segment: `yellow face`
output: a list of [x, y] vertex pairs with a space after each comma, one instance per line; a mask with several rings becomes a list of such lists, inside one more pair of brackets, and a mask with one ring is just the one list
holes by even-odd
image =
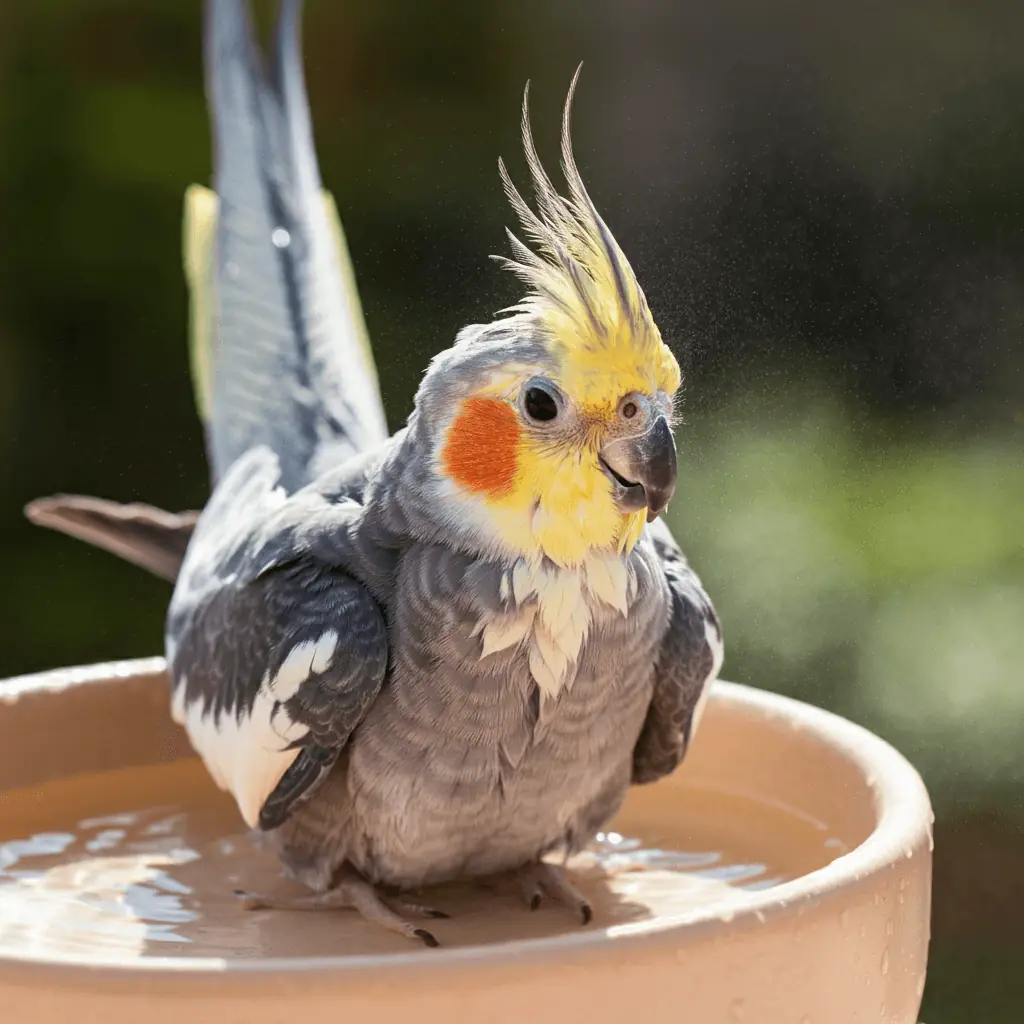
[[448, 427], [441, 458], [441, 470], [464, 492], [471, 492], [482, 504], [497, 536], [508, 546], [528, 557], [546, 556], [560, 566], [576, 566], [595, 551], [629, 552], [638, 540], [647, 517], [645, 509], [623, 510], [615, 482], [602, 462], [602, 450], [618, 438], [640, 436], [657, 417], [670, 418], [672, 399], [679, 383], [679, 368], [669, 349], [659, 342], [657, 358], [637, 362], [635, 351], [604, 349], [598, 359], [563, 358], [556, 373], [544, 374], [539, 367], [518, 368], [492, 378], [485, 387], [463, 401]]

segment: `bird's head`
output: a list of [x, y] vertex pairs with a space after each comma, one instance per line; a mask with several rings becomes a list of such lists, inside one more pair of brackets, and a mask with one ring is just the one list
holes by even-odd
[[676, 488], [676, 452], [671, 429], [674, 397], [681, 381], [678, 363], [660, 334], [630, 265], [587, 194], [574, 161], [570, 140], [570, 117], [575, 77], [564, 110], [561, 153], [569, 196], [559, 195], [541, 166], [529, 128], [528, 91], [523, 100], [523, 139], [538, 204], [536, 213], [526, 204], [499, 161], [504, 187], [533, 250], [509, 232], [514, 258], [495, 257], [527, 284], [527, 295], [493, 324], [465, 329], [454, 347], [435, 359], [421, 389], [418, 405], [434, 422], [433, 470], [435, 478], [466, 519], [502, 546], [531, 557], [542, 555], [563, 566], [577, 565], [593, 551], [631, 551], [647, 522], [663, 511]]

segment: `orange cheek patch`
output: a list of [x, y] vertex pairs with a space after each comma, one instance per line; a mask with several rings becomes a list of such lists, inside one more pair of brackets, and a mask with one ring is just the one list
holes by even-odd
[[450, 426], [442, 457], [445, 472], [463, 488], [495, 498], [506, 496], [512, 490], [516, 476], [520, 433], [517, 415], [513, 409], [504, 402], [495, 399], [471, 398], [463, 403], [458, 414]]

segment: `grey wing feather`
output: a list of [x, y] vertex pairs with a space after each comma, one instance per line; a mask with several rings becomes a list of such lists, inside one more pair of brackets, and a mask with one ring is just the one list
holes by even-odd
[[311, 480], [322, 470], [386, 438], [387, 431], [376, 379], [370, 374], [365, 342], [356, 328], [362, 314], [350, 308], [355, 296], [343, 280], [337, 242], [321, 193], [300, 56], [300, 2], [292, 0], [282, 2], [274, 59], [268, 75], [258, 48], [247, 3], [242, 0], [206, 0], [206, 85], [214, 130], [215, 168], [214, 188], [219, 198], [215, 270], [216, 336], [212, 341], [212, 394], [208, 435], [213, 480], [219, 479], [234, 460], [253, 445], [267, 444], [280, 458], [282, 486], [290, 493]]
[[656, 663], [654, 691], [641, 733], [634, 749], [632, 781], [636, 784], [652, 782], [672, 772], [682, 760], [695, 730], [710, 685], [720, 670], [723, 654], [721, 627], [716, 614], [697, 576], [690, 567], [667, 527], [659, 520], [649, 526], [656, 551], [663, 565], [671, 600], [669, 624]]
[[201, 517], [178, 581], [168, 617], [167, 644], [175, 713], [216, 782], [233, 795], [247, 823], [266, 829], [278, 826], [301, 799], [307, 798], [329, 770], [380, 690], [389, 660], [387, 634], [382, 611], [367, 590], [341, 566], [309, 551], [309, 519], [337, 530], [351, 501], [323, 507], [313, 492], [289, 499], [277, 485], [277, 459], [267, 448], [249, 451], [228, 471]]

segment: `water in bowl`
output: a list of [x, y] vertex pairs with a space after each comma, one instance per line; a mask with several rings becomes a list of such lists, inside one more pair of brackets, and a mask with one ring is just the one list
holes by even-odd
[[[214, 788], [198, 760], [182, 760], [168, 764], [91, 774], [0, 794], [0, 957], [112, 963], [158, 958], [276, 958], [416, 951], [417, 946], [363, 922], [352, 912], [245, 911], [232, 893], [237, 889], [279, 893], [300, 891], [281, 875], [276, 859], [249, 836], [230, 800]], [[571, 864], [574, 881], [594, 902], [594, 929], [627, 930], [654, 917], [678, 917], [709, 911], [733, 915], [757, 892], [826, 865], [848, 847], [821, 822], [732, 793], [677, 784], [634, 789], [614, 825]], [[532, 914], [522, 904], [513, 885], [454, 884], [430, 891], [425, 901], [453, 915], [430, 926], [446, 948], [552, 935], [581, 927], [566, 909], [551, 904]]]

